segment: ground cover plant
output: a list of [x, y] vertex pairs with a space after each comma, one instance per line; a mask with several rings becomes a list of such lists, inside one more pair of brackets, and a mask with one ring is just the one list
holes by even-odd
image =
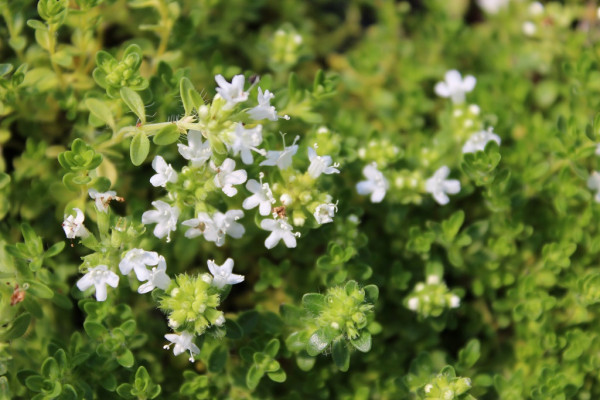
[[600, 399], [600, 322], [600, 234], [600, 11], [595, 1], [538, 2], [523, 0], [326, 1], [272, 0], [0, 0], [0, 399], [302, 399]]

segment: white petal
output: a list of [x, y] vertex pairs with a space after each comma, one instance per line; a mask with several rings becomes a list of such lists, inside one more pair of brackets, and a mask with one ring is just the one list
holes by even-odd
[[469, 92], [473, 90], [476, 84], [476, 78], [470, 75], [469, 75], [465, 77], [462, 83], [462, 88], [465, 92]]
[[445, 82], [439, 82], [435, 85], [434, 90], [437, 95], [441, 97], [449, 97], [450, 95], [450, 90], [448, 86]]
[[297, 243], [296, 242], [296, 238], [294, 234], [290, 232], [285, 232], [282, 236], [283, 240], [285, 244], [288, 248], [295, 248]]
[[362, 195], [366, 195], [375, 191], [377, 189], [376, 188], [375, 184], [371, 181], [361, 181], [356, 184], [356, 189], [358, 194]]
[[76, 285], [80, 291], [84, 291], [88, 289], [94, 284], [93, 281], [92, 276], [89, 272], [77, 281]]
[[445, 192], [451, 194], [455, 194], [459, 193], [461, 188], [460, 181], [456, 180], [448, 180], [444, 182], [444, 188]]
[[[265, 241], [265, 246], [267, 249], [271, 249], [277, 245], [281, 239], [281, 232], [279, 231], [273, 231], [267, 238]], [[270, 221], [268, 220], [263, 220], [263, 222], [266, 221]], [[262, 227], [262, 222], [261, 225]]]
[[265, 219], [261, 221], [260, 225], [262, 229], [270, 231], [273, 231], [279, 228], [279, 224], [275, 220], [271, 219]]
[[115, 288], [118, 286], [119, 280], [119, 276], [114, 273], [115, 272], [110, 271], [108, 274], [108, 276], [106, 278], [106, 283], [112, 287]]
[[107, 297], [107, 290], [106, 285], [103, 281], [103, 283], [95, 284], [95, 296], [97, 301], [105, 301]]
[[381, 188], [376, 188], [372, 193], [370, 198], [371, 202], [376, 203], [380, 203], [383, 199], [385, 197], [386, 191], [385, 189]]

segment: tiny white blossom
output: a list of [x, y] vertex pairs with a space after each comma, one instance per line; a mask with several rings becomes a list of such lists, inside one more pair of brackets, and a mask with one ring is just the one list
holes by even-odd
[[143, 294], [151, 291], [157, 287], [165, 291], [169, 286], [172, 281], [166, 273], [166, 261], [163, 256], [159, 256], [158, 261], [158, 266], [152, 268], [152, 270], [147, 272], [147, 282], [141, 285], [138, 289], [138, 293]]
[[193, 167], [199, 167], [209, 160], [212, 154], [211, 146], [209, 141], [203, 142], [202, 140], [203, 136], [201, 132], [196, 130], [189, 130], [187, 136], [188, 142], [187, 146], [180, 143], [178, 145], [178, 151], [185, 159], [190, 160]]
[[95, 205], [98, 211], [103, 212], [107, 212], [108, 208], [109, 202], [114, 199], [121, 200], [122, 202], [122, 199], [116, 196], [116, 191], [99, 192], [95, 189], [91, 188], [93, 189], [89, 189], [88, 193], [90, 197], [95, 200]]
[[375, 163], [366, 165], [363, 169], [363, 173], [367, 180], [358, 182], [356, 187], [358, 194], [363, 195], [371, 194], [370, 200], [374, 203], [378, 203], [382, 201], [389, 187], [389, 182], [377, 168]]
[[287, 248], [296, 248], [296, 234], [292, 232], [293, 228], [285, 219], [266, 219], [261, 221], [260, 227], [265, 230], [272, 231], [265, 241], [265, 247], [268, 249], [275, 247], [282, 238]]
[[232, 186], [240, 184], [245, 182], [247, 178], [247, 174], [245, 170], [242, 169], [234, 171], [235, 167], [235, 161], [229, 158], [225, 159], [220, 167], [216, 167], [211, 160], [211, 167], [216, 173], [214, 180], [214, 184], [221, 189], [227, 196], [231, 197], [237, 194], [237, 189]]
[[424, 387], [424, 391], [427, 393], [431, 393], [429, 392], [433, 389], [433, 385], [432, 384], [428, 384]]
[[489, 14], [497, 14], [502, 8], [506, 8], [510, 0], [477, 0], [477, 3], [482, 10]]
[[254, 163], [252, 151], [254, 151], [262, 155], [266, 155], [265, 151], [257, 148], [262, 142], [262, 125], [257, 125], [256, 127], [248, 129], [244, 128], [243, 124], [238, 123], [235, 128], [233, 142], [229, 146], [232, 151], [234, 156], [237, 156], [241, 152], [241, 158], [243, 163], [248, 165]]
[[[270, 104], [270, 100], [274, 97], [274, 94], [267, 90], [263, 93], [262, 89], [259, 86], [258, 91], [257, 99], [259, 104], [246, 112], [249, 114], [252, 119], [257, 120], [267, 119], [272, 121], [276, 121], [280, 118], [277, 114], [275, 107]], [[286, 115], [281, 118], [289, 120], [289, 116]]]
[[223, 109], [227, 110], [233, 108], [238, 103], [246, 101], [248, 98], [249, 93], [244, 91], [245, 76], [241, 75], [235, 75], [233, 78], [231, 83], [227, 82], [221, 74], [215, 76], [215, 80], [219, 87], [215, 89], [219, 95], [227, 102]]
[[270, 214], [272, 206], [276, 201], [274, 198], [268, 183], [260, 183], [253, 179], [250, 179], [246, 184], [246, 188], [253, 194], [244, 200], [242, 206], [245, 209], [251, 209], [258, 206], [260, 215], [266, 216]]
[[215, 224], [212, 218], [205, 212], [200, 212], [197, 218], [190, 219], [182, 222], [182, 225], [188, 226], [191, 228], [186, 231], [185, 236], [188, 238], [193, 238], [203, 234], [207, 241], [217, 241], [217, 229]]
[[173, 352], [175, 356], [176, 356], [188, 350], [190, 354], [189, 362], [195, 362], [194, 356], [200, 353], [198, 346], [193, 343], [194, 335], [187, 331], [184, 331], [180, 334], [166, 334], [164, 337], [171, 343], [163, 347], [164, 349], [168, 349], [174, 344]]
[[332, 159], [329, 155], [323, 156], [318, 156], [315, 149], [309, 146], [308, 151], [308, 155], [310, 163], [308, 170], [309, 175], [315, 179], [319, 177], [322, 173], [327, 174], [339, 173], [340, 171], [336, 168], [340, 165], [337, 163], [333, 164], [333, 166], [329, 166], [332, 164]]
[[119, 269], [123, 275], [128, 275], [132, 269], [135, 271], [136, 276], [139, 281], [147, 280], [148, 272], [149, 272], [146, 266], [151, 266], [156, 265], [159, 261], [159, 255], [155, 252], [147, 251], [139, 248], [135, 248], [128, 251], [119, 263]]
[[177, 181], [178, 175], [170, 164], [167, 164], [163, 157], [157, 155], [154, 159], [152, 163], [152, 167], [157, 173], [150, 178], [150, 182], [153, 186], [158, 187], [158, 186], [165, 187], [168, 182], [174, 183]]
[[107, 290], [106, 285], [116, 288], [118, 285], [119, 279], [118, 275], [108, 269], [107, 265], [100, 265], [89, 269], [85, 275], [77, 281], [76, 285], [80, 291], [84, 291], [93, 286], [95, 287], [95, 296], [98, 301], [105, 301], [107, 297]]
[[452, 295], [450, 299], [450, 307], [453, 308], [458, 308], [460, 305], [460, 298], [456, 295]]
[[529, 5], [528, 10], [529, 14], [533, 16], [538, 16], [544, 13], [544, 5], [538, 1], [535, 1]]
[[472, 134], [469, 138], [465, 143], [462, 149], [462, 153], [474, 153], [478, 151], [483, 151], [487, 143], [491, 141], [495, 141], [499, 146], [501, 143], [501, 139], [497, 134], [493, 133], [493, 129], [489, 128], [488, 130], [482, 130]]
[[89, 232], [85, 227], [83, 223], [85, 218], [84, 214], [81, 209], [77, 208], [73, 208], [76, 212], [76, 216], [69, 215], [65, 215], [62, 225], [65, 234], [68, 239], [73, 239], [77, 237], [85, 238], [89, 236]]
[[426, 280], [427, 284], [432, 285], [439, 284], [440, 282], [440, 277], [437, 275], [429, 275]]
[[472, 91], [475, 88], [476, 80], [472, 75], [468, 75], [463, 79], [457, 70], [448, 70], [445, 75], [445, 80], [437, 83], [434, 89], [436, 94], [441, 97], [450, 98], [454, 104], [459, 104], [465, 102], [465, 93]]
[[224, 214], [220, 212], [215, 212], [212, 218], [206, 213], [199, 213], [197, 218], [184, 221], [183, 225], [191, 227], [184, 235], [189, 238], [193, 238], [200, 235], [204, 235], [205, 240], [215, 242], [218, 247], [224, 244], [226, 234], [237, 239], [241, 238], [245, 232], [245, 227], [236, 221], [245, 216], [242, 210], [229, 210]]
[[209, 270], [213, 277], [212, 285], [220, 289], [227, 285], [233, 285], [241, 282], [244, 280], [244, 276], [242, 275], [233, 274], [232, 272], [234, 265], [234, 260], [228, 257], [222, 266], [217, 265], [214, 260], [208, 260], [207, 263]]
[[180, 212], [179, 208], [176, 206], [171, 207], [170, 205], [160, 200], [152, 201], [152, 205], [158, 210], [150, 210], [143, 213], [142, 218], [142, 224], [150, 224], [155, 223], [157, 224], [154, 230], [154, 235], [158, 238], [162, 238], [166, 236], [168, 241], [170, 240], [170, 232], [176, 230], [177, 219], [178, 219]]
[[290, 194], [286, 193], [285, 193], [281, 195], [279, 200], [285, 207], [289, 206], [292, 204], [293, 200]]
[[408, 301], [408, 308], [413, 311], [417, 311], [419, 305], [419, 301], [418, 297], [410, 297]]
[[292, 158], [296, 153], [298, 149], [297, 141], [299, 140], [299, 136], [297, 136], [291, 146], [284, 146], [284, 150], [280, 151], [268, 151], [266, 157], [268, 158], [259, 164], [261, 166], [278, 166], [280, 170], [284, 170], [290, 167], [292, 163]]
[[536, 34], [537, 28], [534, 22], [529, 21], [525, 21], [522, 25], [522, 29], [523, 33], [527, 36], [532, 36]]
[[594, 199], [596, 202], [600, 203], [600, 172], [596, 171], [594, 171], [590, 176], [587, 181], [587, 184], [588, 188], [596, 192]]
[[223, 314], [220, 314], [215, 321], [215, 325], [218, 326], [223, 326], [226, 321], [225, 318]]
[[313, 215], [319, 224], [323, 224], [332, 222], [336, 211], [337, 211], [337, 205], [333, 203], [325, 203], [317, 206], [317, 207]]
[[446, 205], [449, 201], [447, 194], [456, 194], [460, 192], [461, 186], [459, 180], [449, 179], [451, 180], [446, 179], [450, 172], [449, 168], [446, 166], [441, 166], [434, 174], [431, 178], [427, 179], [425, 186], [426, 192], [431, 193], [435, 200], [437, 202], [441, 205]]

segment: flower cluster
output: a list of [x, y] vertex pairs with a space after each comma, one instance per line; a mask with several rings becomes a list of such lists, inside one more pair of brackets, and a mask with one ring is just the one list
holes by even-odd
[[460, 305], [460, 297], [454, 293], [450, 292], [448, 288], [438, 275], [429, 275], [425, 282], [421, 282], [417, 284], [412, 292], [405, 301], [406, 307], [424, 317], [436, 317], [441, 315], [447, 308], [458, 308]]
[[[245, 214], [239, 209], [222, 210], [206, 200], [211, 192], [236, 201], [240, 193], [250, 192], [239, 204], [245, 210], [256, 209], [261, 217], [272, 217], [261, 220], [259, 226], [270, 233], [265, 241], [265, 247], [271, 249], [281, 241], [289, 248], [297, 247], [298, 228], [304, 227], [308, 215], [314, 215], [314, 227], [333, 221], [338, 206], [328, 194], [318, 190], [315, 183], [321, 176], [341, 173], [339, 163], [334, 163], [331, 156], [321, 153], [317, 144], [307, 147], [306, 154], [308, 164], [304, 172], [292, 166], [299, 149], [299, 135], [287, 146], [284, 139], [283, 150], [266, 150], [264, 146], [266, 141], [267, 128], [255, 121], [289, 119], [287, 115], [280, 116], [271, 102], [275, 96], [268, 90], [258, 87], [257, 105], [245, 111], [246, 118], [235, 113], [236, 107], [249, 100], [250, 93], [259, 80], [254, 79], [251, 88], [245, 89], [245, 76], [236, 74], [230, 83], [220, 74], [215, 79], [218, 85], [212, 105], [199, 105], [197, 115], [183, 118], [175, 124], [187, 137], [187, 144], [177, 143], [178, 152], [189, 164], [178, 172], [158, 154], [151, 163], [156, 173], [150, 180], [151, 185], [167, 188], [166, 197], [151, 203], [157, 209], [146, 211], [142, 216], [142, 224], [155, 224], [154, 236], [169, 240], [180, 224], [189, 228], [185, 233], [186, 238], [192, 239], [200, 236], [218, 246], [224, 246], [226, 235], [238, 240], [247, 232], [241, 221]], [[278, 174], [269, 167], [277, 167]], [[179, 221], [181, 215], [188, 217]], [[252, 176], [258, 168], [258, 174]]]

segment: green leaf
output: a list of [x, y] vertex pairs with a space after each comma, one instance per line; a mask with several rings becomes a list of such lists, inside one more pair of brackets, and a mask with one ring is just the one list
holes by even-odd
[[28, 281], [29, 287], [28, 292], [35, 296], [39, 298], [46, 299], [51, 299], [54, 295], [54, 291], [47, 286], [42, 283], [38, 281]]
[[129, 368], [133, 366], [134, 364], [134, 357], [132, 352], [128, 349], [126, 349], [123, 353], [117, 356], [117, 362], [124, 367]]
[[192, 83], [187, 77], [183, 77], [180, 82], [180, 94], [184, 107], [185, 112], [185, 116], [189, 116], [193, 114], [196, 105], [195, 101], [197, 96], [193, 95], [197, 92], [196, 91]]
[[116, 391], [119, 396], [125, 399], [135, 399], [135, 397], [132, 393], [133, 386], [131, 384], [127, 383], [123, 383], [117, 387]]
[[325, 306], [325, 298], [322, 294], [314, 293], [308, 293], [303, 296], [302, 300], [302, 304], [305, 309], [314, 315], [319, 315]]
[[228, 348], [222, 345], [215, 347], [211, 353], [209, 357], [208, 364], [208, 369], [210, 372], [217, 373], [221, 372], [225, 367], [227, 361], [228, 355]]
[[87, 321], [85, 322], [84, 323], [84, 329], [90, 338], [97, 340], [100, 340], [103, 336], [107, 334], [107, 330], [102, 324], [92, 321]]
[[44, 380], [42, 376], [38, 375], [32, 375], [28, 377], [27, 377], [25, 381], [25, 385], [31, 390], [35, 392], [39, 392], [41, 391], [44, 384]]
[[55, 256], [62, 252], [65, 246], [65, 242], [58, 242], [53, 245], [44, 253], [44, 257], [46, 258], [50, 258]]
[[48, 379], [53, 380], [57, 379], [60, 373], [57, 361], [52, 357], [50, 357], [46, 359], [42, 365], [41, 372], [44, 377]]
[[180, 136], [179, 130], [176, 124], [174, 123], [161, 129], [153, 138], [154, 144], [159, 145], [169, 145], [178, 141]]
[[379, 288], [375, 285], [371, 284], [364, 287], [363, 289], [365, 292], [367, 302], [368, 300], [370, 303], [374, 303], [377, 301], [379, 294]]
[[370, 351], [372, 343], [372, 338], [370, 333], [365, 331], [363, 331], [357, 339], [351, 339], [350, 341], [353, 346], [359, 351], [365, 353], [369, 351]]
[[146, 158], [149, 152], [150, 147], [150, 143], [145, 133], [139, 130], [134, 136], [131, 142], [130, 147], [130, 155], [132, 163], [136, 166], [138, 166], [142, 164]]
[[105, 123], [105, 124], [114, 129], [115, 125], [114, 117], [112, 113], [108, 107], [105, 102], [94, 98], [89, 98], [84, 101], [87, 107], [94, 116]]
[[26, 312], [17, 317], [12, 323], [11, 327], [5, 332], [0, 334], [0, 340], [5, 341], [12, 340], [21, 337], [27, 330], [31, 321], [31, 315]]
[[471, 339], [464, 348], [459, 351], [458, 356], [458, 360], [460, 364], [466, 368], [470, 368], [476, 363], [480, 356], [480, 342], [476, 339]]
[[285, 371], [282, 369], [279, 370], [274, 372], [268, 372], [267, 375], [272, 381], [280, 383], [285, 382], [287, 378]]
[[273, 358], [275, 358], [278, 352], [280, 347], [280, 343], [279, 340], [274, 338], [269, 341], [265, 347], [264, 352]]
[[8, 63], [1, 63], [0, 66], [0, 77], [2, 77], [6, 75], [12, 71], [13, 69], [13, 65]]
[[227, 319], [225, 323], [226, 333], [226, 337], [230, 339], [240, 339], [243, 335], [243, 331], [240, 325], [235, 321], [228, 319]]
[[341, 340], [336, 340], [333, 344], [333, 349], [332, 354], [334, 362], [341, 371], [345, 372], [349, 369], [350, 361], [350, 353], [347, 346], [346, 347], [345, 341]]
[[131, 89], [127, 87], [122, 87], [120, 90], [120, 95], [122, 99], [126, 104], [138, 117], [142, 124], [146, 124], [146, 118], [144, 104], [141, 98], [138, 93]]
[[251, 390], [255, 389], [262, 378], [263, 374], [264, 376], [264, 371], [260, 369], [255, 365], [252, 365], [248, 371], [248, 372], [246, 376], [246, 383], [247, 387]]
[[319, 354], [330, 344], [337, 334], [337, 331], [328, 327], [319, 329], [311, 335], [307, 344], [306, 350], [310, 356], [315, 356]]

